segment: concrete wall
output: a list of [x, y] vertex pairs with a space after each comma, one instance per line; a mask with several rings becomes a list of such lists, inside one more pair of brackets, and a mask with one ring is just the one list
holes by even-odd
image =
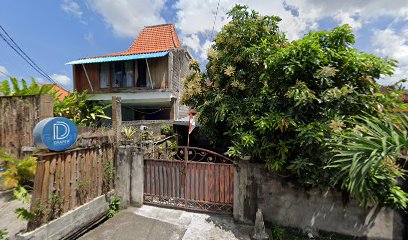
[[66, 213], [62, 216], [30, 232], [22, 233], [17, 234], [17, 239], [20, 240], [37, 240], [35, 239], [41, 240], [45, 239], [52, 240], [62, 239], [74, 233], [80, 229], [97, 220], [105, 216], [109, 209], [109, 202], [105, 195], [103, 195], [77, 208]]
[[344, 205], [341, 193], [332, 191], [323, 192], [315, 190], [307, 191], [294, 185], [264, 169], [264, 165], [256, 164], [251, 164], [241, 160], [237, 165], [234, 182], [234, 218], [240, 221], [247, 222], [253, 221], [257, 208], [262, 209], [265, 221], [284, 226], [299, 228], [311, 227], [315, 229], [359, 237], [366, 237], [369, 239], [403, 239], [404, 224], [402, 216], [396, 211], [386, 208], [373, 207], [367, 208], [360, 207], [356, 202], [352, 200], [348, 203]]
[[119, 197], [121, 198], [121, 208], [126, 208], [130, 205], [138, 207], [142, 206], [143, 202], [144, 184], [144, 150], [135, 146], [119, 146], [117, 153], [117, 160], [116, 164], [117, 174], [118, 179], [115, 182], [115, 188]]
[[34, 147], [33, 129], [38, 122], [44, 118], [53, 117], [53, 97], [50, 95], [34, 95], [30, 96], [6, 96], [0, 97], [0, 147], [15, 155], [22, 156], [24, 147]]
[[141, 127], [143, 125], [148, 127], [148, 131], [153, 131], [153, 136], [156, 136], [161, 135], [161, 126], [165, 125], [168, 126], [172, 126], [173, 122], [174, 121], [168, 120], [138, 120], [136, 121], [124, 121], [122, 122], [122, 126], [133, 126], [137, 129], [140, 129], [140, 125]]

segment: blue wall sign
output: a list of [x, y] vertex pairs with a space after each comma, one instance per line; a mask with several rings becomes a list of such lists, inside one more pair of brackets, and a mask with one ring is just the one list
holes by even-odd
[[71, 121], [65, 118], [61, 117], [57, 117], [53, 118], [47, 118], [41, 121], [35, 126], [34, 131], [34, 143], [36, 147], [43, 148], [47, 148], [54, 151], [62, 151], [72, 146], [76, 142], [78, 133], [76, 125]]

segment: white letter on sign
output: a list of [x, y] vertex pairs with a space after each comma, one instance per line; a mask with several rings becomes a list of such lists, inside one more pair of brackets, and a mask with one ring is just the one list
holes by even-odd
[[[55, 140], [60, 140], [65, 138], [69, 135], [70, 131], [69, 125], [63, 122], [58, 121], [57, 123], [53, 124], [54, 141]], [[62, 127], [63, 129], [63, 133], [60, 132], [60, 128]]]

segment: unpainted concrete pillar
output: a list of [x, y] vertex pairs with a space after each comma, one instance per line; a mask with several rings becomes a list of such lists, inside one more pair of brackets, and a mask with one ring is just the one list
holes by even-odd
[[115, 144], [118, 145], [119, 145], [120, 140], [121, 136], [121, 128], [122, 120], [121, 103], [121, 99], [120, 97], [112, 96], [112, 127], [115, 134]]
[[128, 146], [120, 146], [118, 147], [117, 156], [117, 170], [116, 168], [117, 179], [115, 182], [115, 188], [119, 197], [121, 198], [121, 208], [126, 208], [129, 206], [130, 202], [130, 185], [131, 163], [132, 159], [131, 148]]
[[245, 206], [244, 202], [245, 202], [247, 180], [248, 176], [248, 167], [246, 162], [241, 160], [235, 160], [234, 177], [234, 193], [233, 212], [233, 216], [234, 220], [241, 222], [246, 222], [244, 211], [245, 211]]
[[44, 95], [40, 95], [39, 112], [39, 120], [42, 120], [46, 118], [54, 117], [53, 111], [54, 103], [54, 99], [52, 95], [46, 94]]
[[130, 180], [131, 184], [130, 197], [130, 202], [132, 206], [140, 207], [143, 205], [144, 183], [144, 151], [141, 149], [135, 149], [132, 154], [133, 154], [132, 158], [133, 158], [131, 165], [131, 173]]

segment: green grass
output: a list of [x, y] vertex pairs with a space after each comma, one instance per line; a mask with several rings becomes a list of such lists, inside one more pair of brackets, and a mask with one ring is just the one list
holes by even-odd
[[[272, 230], [272, 239], [277, 240], [310, 240], [302, 230], [293, 228], [277, 226], [277, 225], [268, 225], [266, 226]], [[323, 240], [347, 240], [354, 239], [353, 237], [341, 235], [340, 234], [324, 232], [323, 231], [319, 231], [319, 236], [314, 239]]]

